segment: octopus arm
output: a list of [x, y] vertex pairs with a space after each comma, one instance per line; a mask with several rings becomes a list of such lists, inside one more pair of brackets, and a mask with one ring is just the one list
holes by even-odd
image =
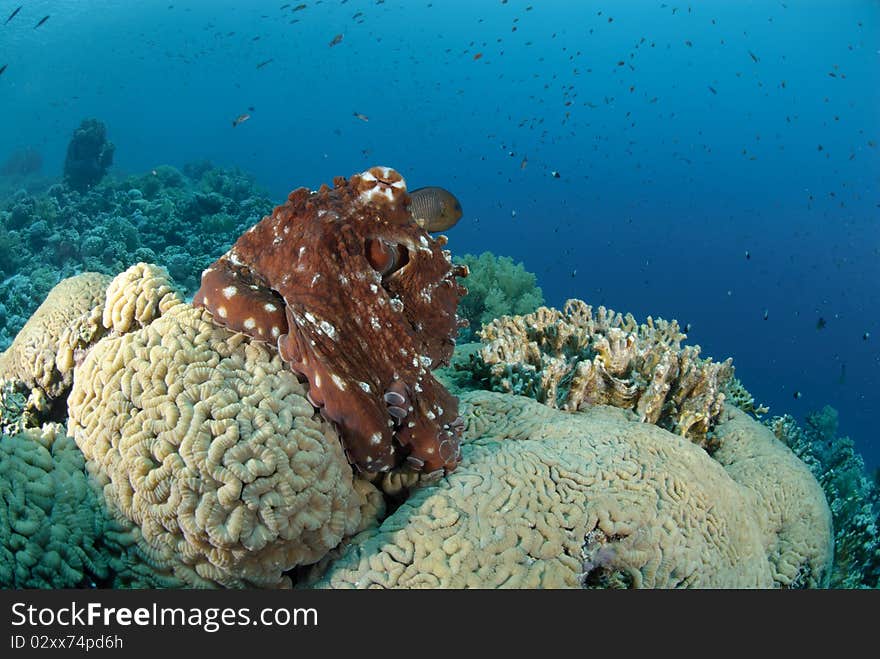
[[244, 333], [256, 339], [274, 343], [283, 334], [287, 333], [287, 323], [284, 313], [284, 300], [279, 294], [267, 286], [249, 269], [235, 266], [225, 255], [203, 272], [200, 289], [194, 295], [193, 306], [206, 308], [213, 316], [215, 322], [231, 330]]

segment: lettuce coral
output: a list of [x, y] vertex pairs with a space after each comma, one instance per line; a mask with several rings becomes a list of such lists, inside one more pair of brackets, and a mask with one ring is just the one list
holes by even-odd
[[487, 251], [477, 256], [469, 254], [453, 258], [456, 263], [466, 265], [469, 269], [469, 275], [463, 282], [469, 291], [459, 304], [458, 314], [469, 321], [469, 326], [459, 331], [459, 342], [463, 343], [474, 339], [481, 326], [504, 315], [527, 314], [533, 312], [544, 303], [542, 289], [536, 285], [536, 275], [527, 271], [522, 263], [515, 263], [511, 257], [497, 256]]

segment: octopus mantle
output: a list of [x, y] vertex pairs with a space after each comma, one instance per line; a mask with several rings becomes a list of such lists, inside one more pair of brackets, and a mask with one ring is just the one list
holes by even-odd
[[293, 191], [286, 202], [238, 238], [232, 248], [205, 271], [193, 303], [209, 310], [218, 324], [260, 340], [274, 342], [290, 368], [308, 379], [310, 400], [326, 418], [338, 424], [347, 457], [360, 471], [386, 471], [402, 463], [425, 472], [454, 469], [460, 460], [459, 442], [463, 424], [458, 414], [458, 401], [431, 375], [431, 369], [449, 362], [460, 322], [455, 309], [466, 291], [455, 278], [467, 275], [467, 267], [453, 265], [443, 236], [433, 238], [411, 218], [404, 179], [394, 170], [378, 166], [349, 179], [337, 177], [332, 189], [324, 185], [315, 193], [303, 188]]

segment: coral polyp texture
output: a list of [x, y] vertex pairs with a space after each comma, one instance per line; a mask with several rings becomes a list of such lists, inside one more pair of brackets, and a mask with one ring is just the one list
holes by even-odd
[[0, 377], [19, 380], [49, 399], [59, 398], [68, 390], [72, 382], [75, 352], [89, 344], [104, 331], [100, 321], [104, 303], [105, 289], [111, 277], [97, 273], [84, 273], [64, 280], [55, 286], [18, 334], [10, 347], [0, 355]]
[[309, 400], [321, 408], [322, 414], [339, 426], [348, 459], [362, 472], [383, 472], [404, 462], [412, 469], [437, 474], [454, 469], [459, 459], [460, 418], [456, 399], [433, 376], [430, 369], [449, 363], [459, 323], [455, 310], [465, 290], [455, 278], [466, 276], [467, 267], [453, 264], [443, 235], [434, 238], [412, 218], [405, 182], [399, 173], [387, 167], [374, 167], [347, 180], [337, 176], [333, 188], [323, 185], [316, 193], [300, 187], [289, 195], [288, 201], [243, 234], [226, 254], [205, 270], [193, 303], [210, 311], [216, 323], [277, 346], [282, 359], [309, 380]]
[[179, 587], [183, 583], [166, 574], [138, 550], [139, 530], [130, 523], [119, 523], [108, 514], [96, 482], [87, 471], [83, 456], [62, 424], [48, 423], [39, 428], [26, 428], [13, 437], [0, 433], [0, 542], [0, 588], [85, 588], [99, 586], [132, 587]]
[[[596, 403], [566, 412], [511, 393], [461, 390], [462, 462], [440, 479], [408, 465], [359, 475], [345, 457], [344, 436], [314, 408], [311, 383], [294, 372], [275, 344], [217, 325], [215, 315], [185, 302], [166, 269], [139, 262], [110, 281], [95, 276], [60, 284], [78, 313], [35, 315], [35, 324], [52, 339], [47, 343], [70, 350], [51, 382], [57, 397], [51, 414], [67, 426], [31, 414], [29, 403], [42, 384], [30, 369], [0, 370], [0, 478], [5, 506], [0, 509], [0, 582], [1, 586], [222, 587], [811, 587], [827, 585], [831, 562], [831, 516], [820, 487], [807, 468], [772, 433], [732, 405], [713, 418], [719, 448], [711, 454], [685, 438], [639, 419], [638, 406], [620, 409]], [[600, 310], [594, 323], [608, 336], [621, 327], [642, 338], [634, 321]], [[677, 350], [680, 335], [675, 324], [649, 324], [655, 342]], [[381, 395], [383, 405], [397, 406], [397, 397]], [[581, 306], [580, 319], [593, 318]]]
[[368, 506], [362, 483], [357, 488], [333, 428], [317, 416], [306, 398], [306, 389], [271, 348], [212, 324], [208, 313], [180, 303], [143, 328], [100, 340], [79, 367], [68, 403], [71, 432], [87, 460], [109, 479], [103, 490], [109, 509], [138, 525], [152, 561], [189, 585], [282, 586], [289, 583], [283, 571], [319, 559], [361, 524], [361, 506]]
[[551, 407], [572, 411], [599, 404], [634, 410], [641, 421], [658, 425], [710, 449], [715, 448], [709, 432], [723, 410], [724, 397], [723, 388], [733, 374], [732, 359], [719, 363], [699, 358], [700, 346], [681, 347], [681, 341], [686, 338], [675, 321], [648, 318], [646, 323], [638, 324], [631, 314], [623, 315], [600, 306], [595, 310], [581, 300], [567, 300], [563, 310], [543, 307], [525, 316], [506, 316], [484, 325], [481, 334], [482, 346], [468, 366], [490, 389], [529, 396]]
[[103, 326], [117, 334], [148, 325], [154, 319], [183, 301], [183, 297], [174, 284], [167, 270], [152, 264], [137, 263], [113, 279], [107, 287], [104, 306], [101, 316]]
[[655, 426], [641, 423], [628, 411], [595, 405], [582, 412], [564, 413], [523, 397], [490, 392], [462, 393], [462, 410], [467, 420], [460, 467], [437, 485], [418, 489], [379, 526], [360, 533], [313, 570], [310, 585], [333, 588], [565, 588], [614, 587], [643, 588], [721, 588], [814, 587], [827, 585], [832, 552], [831, 517], [821, 490], [807, 468], [765, 428], [734, 407], [725, 412], [718, 427], [729, 436], [718, 461], [692, 443]]
[[790, 414], [764, 420], [765, 425], [808, 466], [822, 487], [832, 512], [835, 537], [834, 564], [831, 577], [831, 588], [877, 588], [880, 584], [880, 528], [877, 523], [880, 509], [880, 493], [877, 482], [867, 476], [863, 459], [855, 449], [852, 439], [838, 436], [838, 413], [833, 407], [826, 406], [821, 410], [808, 414], [803, 429]]

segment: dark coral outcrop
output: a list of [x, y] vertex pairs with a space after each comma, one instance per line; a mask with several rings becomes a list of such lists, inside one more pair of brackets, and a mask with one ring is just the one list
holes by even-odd
[[64, 179], [69, 187], [80, 192], [84, 192], [100, 182], [112, 164], [115, 146], [107, 140], [105, 124], [96, 119], [85, 119], [75, 131], [68, 145], [64, 168]]

